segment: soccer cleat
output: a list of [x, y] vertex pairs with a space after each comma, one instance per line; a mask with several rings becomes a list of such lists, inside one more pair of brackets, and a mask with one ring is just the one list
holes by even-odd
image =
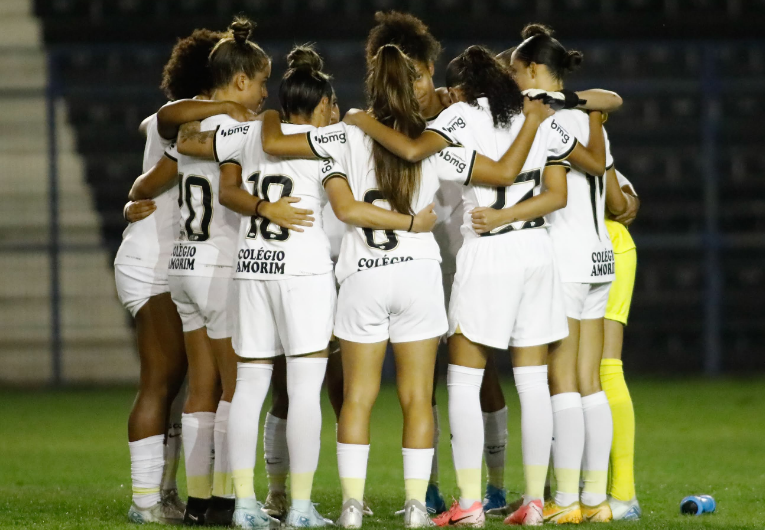
[[506, 492], [504, 488], [497, 488], [491, 484], [487, 484], [485, 496], [483, 500], [483, 505], [484, 511], [488, 514], [490, 514], [492, 510], [503, 509], [506, 505]]
[[426, 493], [426, 507], [429, 513], [437, 515], [445, 512], [447, 508], [443, 497], [437, 484], [429, 482]]
[[263, 507], [263, 511], [268, 515], [274, 518], [281, 520], [286, 516], [289, 510], [289, 506], [286, 493], [284, 492], [269, 492]]
[[155, 523], [171, 525], [180, 525], [183, 521], [183, 512], [178, 511], [175, 507], [168, 503], [161, 501], [148, 508], [144, 509], [138, 507], [135, 503], [131, 504], [128, 513], [128, 519], [133, 523], [138, 524]]
[[548, 501], [544, 506], [543, 512], [544, 522], [558, 524], [577, 524], [582, 523], [583, 519], [581, 508], [579, 502], [575, 502], [568, 506], [564, 507], [559, 506], [553, 501]]
[[231, 498], [225, 498], [213, 496], [207, 509], [205, 515], [205, 525], [210, 526], [231, 526], [233, 515], [235, 508], [235, 499]]
[[204, 526], [206, 522], [205, 516], [210, 503], [210, 499], [206, 499], [189, 497], [183, 519], [183, 524], [187, 526]]
[[185, 514], [186, 505], [181, 499], [177, 489], [173, 488], [174, 489], [163, 490], [161, 493], [162, 502], [176, 510], [181, 514], [181, 519], [184, 512]]
[[309, 528], [322, 527], [332, 525], [332, 521], [327, 519], [320, 515], [312, 503], [310, 510], [306, 512], [297, 510], [293, 507], [289, 511], [284, 524], [285, 527], [290, 529], [295, 528]]
[[639, 520], [642, 515], [642, 511], [636, 497], [629, 501], [621, 501], [609, 496], [608, 501], [612, 512], [613, 520], [616, 521], [622, 520], [629, 521]]
[[280, 522], [266, 514], [263, 510], [263, 505], [254, 499], [238, 499], [236, 502], [236, 508], [234, 512], [232, 525], [237, 528], [261, 530], [275, 529], [280, 527]]
[[458, 501], [455, 501], [449, 510], [434, 518], [433, 521], [435, 525], [440, 527], [449, 526], [456, 526], [475, 527], [480, 528], [484, 527], [485, 521], [485, 516], [481, 502], [477, 501], [467, 510], [463, 510], [460, 506]]
[[404, 524], [405, 528], [416, 528], [431, 527], [435, 526], [429, 515], [429, 510], [419, 501], [413, 499], [406, 501], [404, 508]]
[[613, 518], [611, 509], [608, 500], [606, 500], [596, 506], [588, 506], [581, 503], [581, 509], [584, 521], [587, 522], [604, 523], [611, 522]]
[[348, 499], [342, 506], [340, 517], [336, 521], [336, 526], [343, 528], [362, 528], [363, 508], [361, 503], [354, 499]]
[[504, 520], [504, 524], [511, 525], [536, 526], [542, 525], [544, 521], [542, 501], [538, 499], [536, 499], [520, 507], [512, 513]]

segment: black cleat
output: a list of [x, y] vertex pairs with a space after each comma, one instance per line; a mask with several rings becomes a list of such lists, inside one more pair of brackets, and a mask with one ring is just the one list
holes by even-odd
[[187, 526], [204, 526], [206, 520], [205, 516], [207, 509], [210, 504], [210, 499], [205, 499], [189, 497], [187, 501], [183, 522]]
[[235, 507], [235, 499], [212, 496], [205, 515], [205, 526], [231, 526]]

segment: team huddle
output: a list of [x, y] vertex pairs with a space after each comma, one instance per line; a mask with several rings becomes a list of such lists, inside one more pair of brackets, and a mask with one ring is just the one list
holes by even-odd
[[[131, 521], [252, 528], [359, 527], [371, 510], [364, 500], [371, 412], [380, 389], [383, 361], [390, 342], [397, 369], [396, 383], [403, 414], [404, 527], [484, 526], [486, 516], [502, 517], [510, 526], [639, 519], [633, 476], [634, 416], [622, 369], [621, 350], [636, 268], [635, 246], [627, 230], [640, 204], [630, 182], [615, 169], [605, 128], [607, 113], [621, 107], [621, 97], [606, 90], [569, 91], [563, 80], [582, 63], [582, 54], [565, 48], [544, 25], [528, 24], [516, 46], [497, 54], [473, 45], [448, 63], [444, 89], [433, 86], [434, 64], [442, 48], [421, 21], [410, 14], [380, 12], [366, 42], [368, 110], [350, 109], [342, 120], [331, 78], [311, 45], [294, 47], [277, 93], [281, 111], [262, 111], [272, 59], [250, 39], [254, 24], [238, 17], [224, 34], [201, 29], [178, 41], [164, 70], [162, 87], [170, 101], [141, 125], [146, 137], [142, 175], [133, 183], [124, 212], [129, 223], [114, 264], [119, 299], [135, 318], [141, 369], [140, 388], [128, 424], [133, 500], [127, 516]], [[343, 503], [334, 523], [318, 512], [310, 497], [319, 457], [322, 419], [319, 394], [325, 381], [337, 421], [337, 460]], [[504, 484], [508, 415], [493, 356], [509, 353], [520, 404], [525, 489], [520, 499], [508, 499]], [[434, 390], [438, 349], [447, 356], [448, 417], [459, 498], [448, 508], [438, 486], [439, 417]], [[262, 431], [269, 495], [262, 504], [255, 497], [254, 473], [260, 414], [270, 388], [273, 400]], [[188, 500], [180, 500], [175, 479], [182, 445], [185, 458]], [[484, 460], [489, 480], [481, 484]]]

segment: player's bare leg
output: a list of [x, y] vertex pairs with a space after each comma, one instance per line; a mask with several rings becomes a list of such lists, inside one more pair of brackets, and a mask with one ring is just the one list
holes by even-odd
[[147, 522], [179, 523], [183, 516], [182, 507], [161, 496], [161, 485], [165, 460], [165, 437], [171, 405], [183, 382], [186, 371], [186, 364], [181, 321], [168, 292], [150, 298], [136, 315], [136, 334], [141, 368], [139, 390], [128, 420], [128, 437], [132, 463], [133, 501], [128, 514], [131, 521], [140, 523]]
[[184, 333], [184, 337], [189, 366], [189, 394], [184, 408], [182, 433], [186, 467], [188, 499], [184, 520], [185, 524], [198, 525], [204, 524], [204, 519], [212, 493], [212, 477], [210, 473], [214, 439], [215, 415], [222, 393], [222, 389], [218, 367], [206, 328], [201, 328]]
[[331, 341], [329, 346], [330, 352], [327, 369], [326, 378], [327, 393], [337, 421], [339, 421], [340, 414], [343, 402], [343, 373], [342, 360], [339, 341], [336, 339]]

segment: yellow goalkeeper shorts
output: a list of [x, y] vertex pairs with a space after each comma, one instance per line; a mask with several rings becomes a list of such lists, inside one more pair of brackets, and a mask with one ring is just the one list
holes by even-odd
[[606, 220], [606, 224], [614, 249], [616, 278], [612, 283], [606, 308], [605, 318], [627, 325], [634, 287], [637, 261], [635, 244], [626, 227], [614, 221]]

